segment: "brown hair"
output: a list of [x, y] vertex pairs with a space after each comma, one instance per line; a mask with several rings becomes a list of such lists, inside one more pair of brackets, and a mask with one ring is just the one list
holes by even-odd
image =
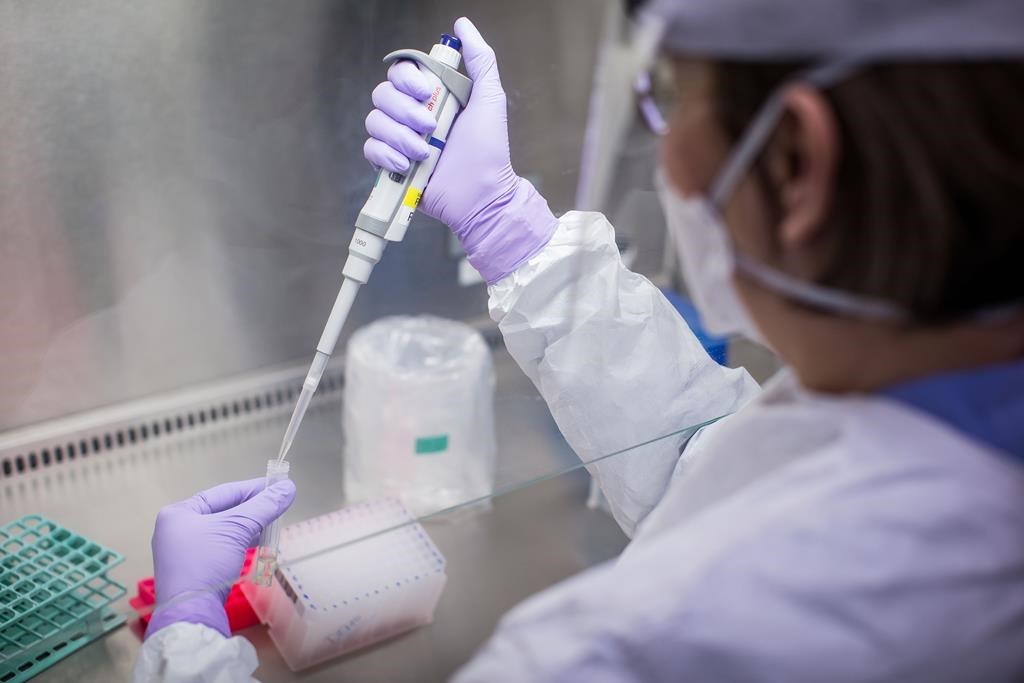
[[[1024, 62], [974, 62], [958, 63], [889, 64], [870, 67], [825, 92], [837, 116], [841, 145], [836, 192], [824, 232], [818, 283], [895, 302], [924, 322], [943, 322], [978, 311], [1024, 300]], [[748, 125], [771, 92], [803, 65], [720, 62], [713, 65], [714, 100], [722, 128], [735, 140]], [[762, 167], [757, 174], [763, 184], [769, 182]]]

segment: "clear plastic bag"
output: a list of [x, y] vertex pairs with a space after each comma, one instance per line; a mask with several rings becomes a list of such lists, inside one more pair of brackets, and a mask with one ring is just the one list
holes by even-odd
[[494, 369], [490, 350], [480, 333], [462, 323], [430, 316], [383, 318], [357, 331], [349, 341], [346, 357], [346, 375], [342, 413], [345, 437], [344, 488], [348, 503], [390, 496], [399, 497], [417, 516], [488, 495], [493, 492], [496, 458], [494, 419]]

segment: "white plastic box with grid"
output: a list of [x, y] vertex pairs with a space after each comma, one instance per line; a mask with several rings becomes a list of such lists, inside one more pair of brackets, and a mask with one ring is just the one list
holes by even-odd
[[126, 593], [125, 587], [108, 578], [106, 572], [124, 560], [123, 556], [39, 515], [30, 515], [0, 527], [0, 683], [21, 683], [124, 622], [125, 618], [109, 608], [110, 604]]
[[280, 565], [269, 588], [245, 581], [241, 587], [261, 620], [269, 626], [269, 634], [287, 664], [294, 672], [430, 623], [446, 582], [445, 559], [424, 530], [397, 499], [389, 498], [353, 506], [292, 525], [280, 530]]

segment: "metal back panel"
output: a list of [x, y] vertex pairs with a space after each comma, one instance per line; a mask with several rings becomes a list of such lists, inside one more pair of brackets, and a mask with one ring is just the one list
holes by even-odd
[[[538, 180], [556, 212], [571, 206], [600, 19], [595, 0], [543, 0], [415, 3], [390, 0], [175, 0], [0, 1], [0, 431], [309, 357], [338, 288], [352, 224], [374, 177], [360, 155], [371, 90], [386, 74], [380, 58], [397, 47], [427, 49], [461, 12], [469, 12], [496, 49], [509, 97], [514, 161], [520, 173]], [[420, 216], [403, 243], [390, 249], [356, 304], [349, 330], [384, 314], [426, 312], [463, 319], [484, 313], [485, 291], [456, 286], [456, 261], [449, 257], [445, 229]]]

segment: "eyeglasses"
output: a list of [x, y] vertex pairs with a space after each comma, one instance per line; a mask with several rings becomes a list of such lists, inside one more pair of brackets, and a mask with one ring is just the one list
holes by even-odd
[[651, 80], [651, 75], [649, 71], [644, 71], [634, 81], [633, 88], [641, 118], [648, 129], [656, 135], [661, 136], [666, 134], [668, 129], [668, 123], [655, 96]]

